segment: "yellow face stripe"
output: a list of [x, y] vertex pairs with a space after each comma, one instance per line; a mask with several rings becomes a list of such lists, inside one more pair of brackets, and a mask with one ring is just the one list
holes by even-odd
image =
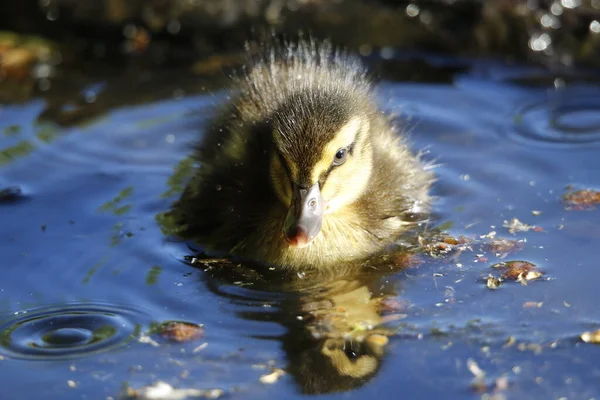
[[322, 173], [328, 170], [331, 165], [338, 150], [353, 143], [359, 130], [361, 129], [363, 122], [361, 118], [355, 117], [343, 126], [336, 135], [325, 147], [322, 153], [321, 159], [313, 166], [311, 174], [312, 184], [316, 183], [319, 179]]

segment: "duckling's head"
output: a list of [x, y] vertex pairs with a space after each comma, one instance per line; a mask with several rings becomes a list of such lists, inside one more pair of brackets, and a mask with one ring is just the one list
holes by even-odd
[[287, 210], [287, 214], [282, 226], [283, 234], [291, 246], [305, 247], [320, 233], [323, 220], [329, 214], [341, 212], [360, 197], [366, 189], [372, 172], [371, 120], [368, 102], [354, 93], [341, 91], [307, 91], [291, 94], [272, 115], [271, 122], [274, 147], [271, 155], [270, 174], [273, 187], [277, 196]]

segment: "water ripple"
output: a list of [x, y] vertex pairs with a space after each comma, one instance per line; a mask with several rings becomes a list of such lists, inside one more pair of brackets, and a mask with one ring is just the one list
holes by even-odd
[[585, 90], [581, 88], [560, 89], [550, 94], [546, 100], [533, 102], [520, 108], [515, 115], [516, 132], [528, 139], [540, 141], [559, 143], [587, 143], [600, 141], [600, 87], [596, 90]]
[[144, 326], [148, 324], [150, 319], [145, 313], [133, 308], [105, 303], [74, 303], [69, 305], [38, 308], [19, 312], [13, 317], [0, 323], [0, 354], [11, 358], [39, 360], [52, 360], [72, 358], [111, 350], [125, 345], [138, 336]]

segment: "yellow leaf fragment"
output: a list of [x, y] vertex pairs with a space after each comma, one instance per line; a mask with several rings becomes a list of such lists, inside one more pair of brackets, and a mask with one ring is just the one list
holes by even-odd
[[587, 343], [589, 343], [600, 344], [600, 329], [592, 332], [585, 332], [580, 336], [583, 341]]
[[502, 282], [502, 280], [494, 276], [490, 275], [489, 275], [486, 280], [486, 284], [489, 289], [498, 289]]

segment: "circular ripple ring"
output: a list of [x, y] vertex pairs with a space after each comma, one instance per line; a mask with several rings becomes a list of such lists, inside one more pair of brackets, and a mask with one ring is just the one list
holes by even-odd
[[583, 143], [600, 142], [600, 91], [595, 95], [566, 90], [561, 92], [557, 92], [545, 101], [533, 103], [519, 110], [516, 117], [517, 123], [516, 127], [521, 136], [533, 140], [545, 142], [572, 144]]
[[147, 325], [151, 319], [143, 312], [133, 308], [120, 305], [105, 303], [71, 303], [62, 306], [38, 308], [21, 312], [17, 315], [7, 320], [0, 322], [0, 354], [10, 358], [48, 360], [52, 360], [77, 357], [111, 350], [125, 345], [135, 338], [141, 331], [142, 325]]

